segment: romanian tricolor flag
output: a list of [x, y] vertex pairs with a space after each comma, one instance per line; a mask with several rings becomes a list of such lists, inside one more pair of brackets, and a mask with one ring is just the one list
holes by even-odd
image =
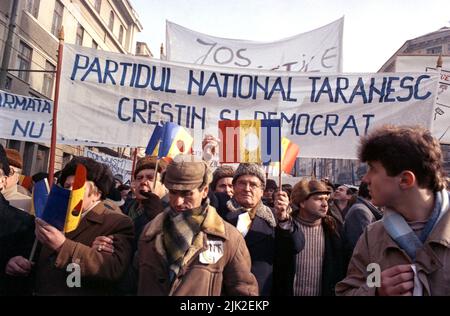
[[65, 233], [71, 232], [77, 228], [81, 218], [82, 208], [82, 203], [84, 196], [87, 170], [83, 165], [79, 164], [76, 170], [74, 182], [71, 190], [65, 189], [55, 184], [52, 188], [48, 197], [42, 216], [40, 216], [43, 220]]
[[261, 163], [268, 166], [270, 163], [280, 161], [281, 151], [280, 143], [281, 137], [281, 120], [223, 120], [218, 123], [219, 127], [220, 149], [220, 163]]
[[45, 208], [48, 199], [49, 191], [49, 186], [47, 178], [43, 179], [43, 180], [36, 182], [33, 189], [32, 196], [31, 214], [35, 215], [36, 217], [41, 218]]
[[148, 156], [157, 156], [158, 154], [160, 141], [161, 141], [163, 131], [163, 127], [159, 125], [157, 125], [154, 130], [149, 140], [145, 153]]
[[159, 145], [158, 156], [159, 159], [166, 157], [172, 159], [179, 154], [183, 154], [190, 153], [192, 148], [193, 143], [193, 139], [187, 130], [180, 126], [174, 123], [170, 122], [166, 122], [162, 128], [161, 141]]
[[[295, 164], [295, 162], [300, 150], [299, 146], [291, 142], [288, 138], [284, 137], [283, 137], [281, 141], [281, 156], [282, 166], [281, 170], [286, 173], [290, 174]], [[274, 169], [278, 169], [279, 167], [279, 163], [277, 162], [271, 165]]]

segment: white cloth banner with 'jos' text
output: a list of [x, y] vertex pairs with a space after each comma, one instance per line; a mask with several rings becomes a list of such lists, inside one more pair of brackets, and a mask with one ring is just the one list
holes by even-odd
[[341, 74], [275, 72], [181, 64], [96, 50], [67, 44], [64, 48], [58, 120], [58, 133], [67, 139], [94, 143], [99, 146], [130, 146], [145, 147], [154, 128], [160, 122], [172, 121], [188, 129], [194, 137], [194, 143], [200, 144], [204, 134], [218, 135], [218, 121], [226, 119], [250, 120], [255, 119], [282, 119], [282, 135], [299, 145], [301, 157], [346, 158], [356, 158], [356, 148], [360, 137], [375, 127], [385, 124], [420, 124], [428, 128], [431, 124], [439, 77], [437, 73], [411, 73]]
[[195, 64], [227, 67], [272, 70], [283, 70], [299, 72], [342, 72], [342, 46], [344, 17], [314, 30], [272, 42], [261, 42], [242, 40], [220, 38], [197, 32], [166, 20], [166, 40], [167, 60]]
[[32, 97], [13, 94], [5, 91], [0, 90], [0, 138], [46, 143], [50, 143], [52, 123], [53, 101], [49, 100]]

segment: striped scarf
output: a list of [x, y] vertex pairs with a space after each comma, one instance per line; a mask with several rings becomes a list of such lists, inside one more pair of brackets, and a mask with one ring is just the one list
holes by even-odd
[[163, 225], [163, 241], [169, 263], [170, 279], [172, 281], [178, 273], [181, 267], [184, 256], [189, 248], [191, 246], [195, 236], [201, 231], [201, 226], [206, 216], [206, 210], [209, 203], [205, 203], [201, 206], [194, 209], [181, 212], [177, 212], [169, 208], [166, 211], [167, 215], [165, 218]]
[[386, 209], [382, 220], [385, 229], [390, 236], [398, 245], [402, 249], [406, 252], [413, 262], [415, 261], [417, 250], [421, 248], [429, 235], [439, 221], [449, 209], [449, 193], [445, 189], [435, 194], [435, 206], [432, 213], [419, 237], [414, 232], [403, 217], [398, 213], [388, 209]]

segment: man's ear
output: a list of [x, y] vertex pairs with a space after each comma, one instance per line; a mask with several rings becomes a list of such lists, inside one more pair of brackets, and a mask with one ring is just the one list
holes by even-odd
[[305, 203], [304, 202], [300, 202], [299, 205], [301, 209], [304, 209], [305, 207]]
[[205, 199], [208, 195], [209, 190], [209, 186], [207, 184], [202, 190], [201, 195], [202, 193], [202, 199]]
[[412, 187], [416, 184], [416, 177], [414, 173], [408, 170], [404, 170], [406, 171], [402, 171], [399, 176], [400, 178], [400, 182], [399, 184], [401, 189], [408, 189]]
[[4, 188], [6, 187], [6, 181], [7, 177], [3, 175], [0, 175], [0, 191]]

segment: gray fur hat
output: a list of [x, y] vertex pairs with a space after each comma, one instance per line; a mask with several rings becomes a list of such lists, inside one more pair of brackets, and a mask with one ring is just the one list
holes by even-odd
[[266, 182], [266, 177], [264, 169], [259, 165], [255, 163], [240, 163], [235, 173], [234, 174], [232, 183], [235, 184], [235, 183], [240, 176], [247, 175], [251, 175], [255, 176], [259, 178], [263, 185], [263, 189], [265, 188]]

